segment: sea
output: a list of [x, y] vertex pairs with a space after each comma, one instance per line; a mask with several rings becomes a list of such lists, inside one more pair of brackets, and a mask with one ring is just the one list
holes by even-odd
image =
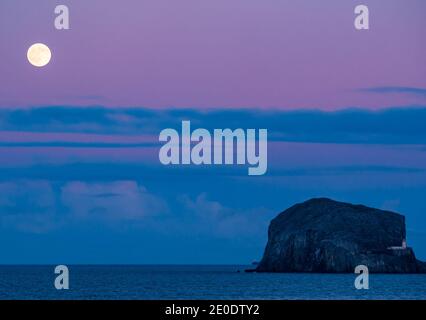
[[69, 290], [57, 290], [53, 283], [58, 275], [54, 273], [55, 266], [41, 265], [34, 266], [28, 265], [22, 266], [2, 265], [0, 269], [0, 300], [8, 300], [23, 299], [27, 300], [48, 299], [61, 300], [65, 299], [90, 300], [106, 299], [111, 300], [188, 299], [204, 300], [209, 299], [231, 300], [248, 299], [300, 299], [305, 300], [332, 299], [378, 299], [382, 300], [395, 299], [426, 299], [426, 274], [369, 274], [369, 289], [357, 290], [353, 284], [357, 275], [351, 274], [247, 273], [243, 271], [254, 266], [234, 265], [69, 265]]

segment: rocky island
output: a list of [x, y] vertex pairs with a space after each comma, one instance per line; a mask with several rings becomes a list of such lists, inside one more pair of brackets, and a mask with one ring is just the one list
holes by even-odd
[[353, 273], [356, 265], [366, 265], [371, 273], [426, 273], [426, 264], [416, 259], [414, 252], [406, 243], [405, 217], [397, 213], [371, 208], [361, 205], [356, 205], [340, 202], [325, 198], [316, 198], [293, 206], [281, 213], [271, 221], [268, 232], [268, 240], [262, 260], [253, 271], [260, 272], [307, 272], [330, 273]]

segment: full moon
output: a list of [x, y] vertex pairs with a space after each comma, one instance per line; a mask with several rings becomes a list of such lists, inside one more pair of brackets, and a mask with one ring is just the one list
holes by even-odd
[[49, 48], [49, 47], [44, 44], [40, 43], [35, 43], [28, 49], [27, 54], [28, 61], [33, 65], [37, 67], [42, 67], [46, 65], [50, 62], [51, 56], [51, 52]]

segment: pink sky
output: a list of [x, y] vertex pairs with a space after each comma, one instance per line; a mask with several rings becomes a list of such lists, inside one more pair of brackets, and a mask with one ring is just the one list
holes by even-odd
[[[331, 110], [354, 106], [374, 109], [400, 105], [425, 105], [426, 94], [383, 94], [360, 92], [360, 88], [395, 86], [421, 88], [426, 88], [426, 2], [421, 0], [390, 0], [385, 2], [368, 0], [362, 2], [370, 7], [370, 31], [356, 31], [353, 26], [354, 8], [360, 1], [327, 0], [323, 1], [245, 0], [134, 0], [116, 1], [94, 0], [88, 2], [60, 1], [69, 6], [71, 30], [59, 31], [54, 28], [54, 9], [58, 2], [49, 0], [31, 2], [20, 0], [2, 0], [0, 6], [0, 52], [0, 107], [48, 105], [85, 105], [161, 107], [224, 108], [256, 107], [269, 108], [317, 108]], [[41, 69], [33, 68], [26, 59], [26, 50], [33, 42], [44, 42], [52, 49], [53, 57], [50, 65]]]

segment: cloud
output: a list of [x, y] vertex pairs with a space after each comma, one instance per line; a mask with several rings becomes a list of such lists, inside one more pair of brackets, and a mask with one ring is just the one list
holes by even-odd
[[194, 232], [207, 232], [222, 237], [228, 238], [243, 237], [264, 236], [270, 219], [274, 212], [265, 208], [242, 209], [227, 207], [216, 201], [209, 200], [206, 193], [201, 193], [194, 199], [187, 196], [181, 196], [180, 200], [186, 213], [189, 214], [190, 219], [195, 227]]
[[[179, 234], [207, 235], [227, 239], [264, 238], [270, 220], [276, 212], [263, 207], [239, 208], [234, 208], [208, 198], [206, 193], [202, 193], [194, 198], [186, 195], [179, 195], [177, 201], [171, 203], [151, 193], [142, 185], [134, 181], [91, 182], [77, 181], [72, 181], [61, 183], [42, 180], [22, 180], [18, 181], [0, 183], [0, 227], [8, 229], [14, 229], [30, 233], [47, 233], [71, 226], [82, 225], [92, 226], [101, 224], [114, 228], [131, 225], [142, 230], [150, 229], [162, 233], [168, 233], [172, 232]], [[169, 209], [172, 204], [173, 210]]]
[[426, 88], [411, 87], [397, 86], [384, 86], [380, 87], [361, 88], [359, 91], [370, 93], [387, 94], [407, 94], [426, 97]]
[[168, 206], [163, 200], [147, 191], [145, 187], [134, 181], [122, 181], [89, 183], [80, 181], [71, 181], [61, 184], [43, 180], [21, 180], [0, 183], [0, 225], [7, 228], [13, 228], [23, 231], [35, 233], [42, 233], [57, 229], [66, 224], [73, 222], [86, 220], [106, 223], [110, 224], [128, 221], [142, 221], [146, 218], [163, 214], [168, 212]]
[[55, 193], [53, 186], [47, 181], [38, 180], [36, 181], [28, 181], [24, 181], [6, 182], [0, 183], [0, 225], [7, 226], [13, 226], [19, 230], [40, 233], [54, 229], [60, 223], [60, 219], [57, 215], [57, 209]]
[[99, 142], [57, 142], [53, 141], [51, 142], [0, 142], [0, 147], [50, 147], [73, 148], [126, 148], [149, 148], [158, 146], [158, 142], [134, 143], [127, 143], [125, 142], [121, 143]]
[[[341, 111], [329, 112], [310, 110], [289, 111], [251, 110], [246, 109], [234, 110], [217, 109], [208, 111], [174, 109], [155, 110], [142, 108], [63, 107], [59, 106], [24, 109], [0, 109], [0, 132], [27, 132], [56, 134], [61, 133], [97, 134], [96, 141], [69, 140], [35, 141], [9, 141], [1, 139], [3, 146], [34, 146], [38, 144], [55, 147], [59, 146], [70, 147], [80, 146], [98, 148], [110, 145], [117, 148], [129, 146], [125, 136], [132, 137], [144, 135], [155, 137], [165, 128], [171, 128], [181, 131], [181, 120], [190, 120], [193, 129], [201, 127], [211, 130], [218, 128], [267, 128], [269, 141], [313, 142], [332, 143], [404, 144], [426, 144], [426, 106], [390, 108], [380, 111], [371, 111], [363, 109], [349, 109]], [[101, 135], [110, 137], [120, 135], [123, 141], [115, 140], [113, 144], [106, 139], [102, 142]], [[149, 144], [133, 144], [134, 147], [149, 147]]]
[[61, 200], [65, 207], [77, 218], [99, 218], [111, 220], [137, 220], [145, 217], [152, 216], [167, 212], [167, 205], [159, 198], [149, 193], [146, 188], [133, 181], [117, 181], [105, 183], [89, 183], [78, 181], [74, 181], [66, 184], [61, 190]]

